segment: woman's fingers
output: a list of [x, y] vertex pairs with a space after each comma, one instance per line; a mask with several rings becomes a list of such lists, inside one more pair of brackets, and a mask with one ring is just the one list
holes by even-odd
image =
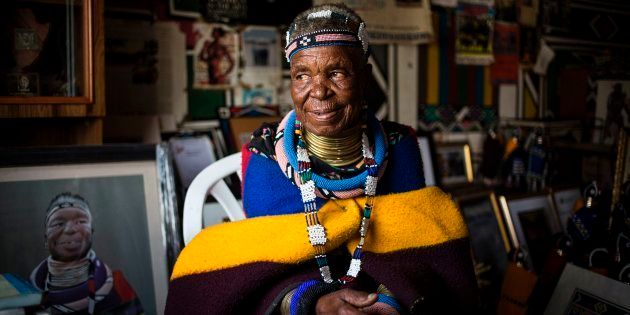
[[369, 294], [367, 292], [354, 290], [350, 289], [343, 289], [339, 291], [340, 293], [340, 298], [344, 301], [356, 307], [365, 307], [374, 304], [377, 300], [377, 294], [373, 293]]
[[369, 294], [366, 292], [349, 289], [343, 289], [325, 295], [319, 298], [316, 304], [316, 314], [342, 314], [351, 315], [366, 314], [359, 309], [374, 304], [377, 300], [377, 294]]

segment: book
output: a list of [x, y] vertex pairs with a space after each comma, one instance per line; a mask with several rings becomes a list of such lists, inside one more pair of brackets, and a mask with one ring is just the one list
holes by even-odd
[[0, 274], [0, 310], [31, 306], [40, 304], [42, 297], [42, 293], [34, 287], [31, 283], [17, 275], [9, 273]]
[[4, 309], [0, 310], [0, 315], [25, 315], [26, 313], [24, 309], [25, 308], [13, 308], [9, 309]]

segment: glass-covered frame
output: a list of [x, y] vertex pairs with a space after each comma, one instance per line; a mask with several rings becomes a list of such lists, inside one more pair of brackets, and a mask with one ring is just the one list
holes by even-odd
[[0, 4], [0, 45], [0, 104], [92, 104], [94, 100], [93, 9], [93, 0], [9, 0]]

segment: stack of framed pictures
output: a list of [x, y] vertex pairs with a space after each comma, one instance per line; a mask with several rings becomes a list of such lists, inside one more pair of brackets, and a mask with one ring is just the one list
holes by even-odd
[[582, 196], [579, 187], [570, 187], [550, 189], [543, 193], [520, 195], [495, 195], [493, 190], [485, 188], [480, 189], [472, 187], [471, 189], [457, 189], [452, 192], [453, 198], [457, 203], [468, 228], [473, 258], [482, 300], [482, 308], [487, 311], [494, 310], [501, 294], [501, 289], [506, 271], [513, 253], [519, 251], [523, 254], [523, 267], [534, 275], [541, 272], [550, 251], [553, 247], [556, 234], [566, 230], [567, 223]]
[[468, 226], [474, 258], [477, 263], [483, 263], [501, 275], [505, 269], [509, 252], [518, 249], [523, 252], [525, 260], [525, 267], [532, 271], [540, 271], [548, 251], [552, 245], [552, 236], [557, 233], [566, 231], [567, 222], [574, 211], [576, 202], [582, 198], [579, 187], [567, 187], [560, 189], [551, 189], [546, 192], [541, 193], [513, 196], [502, 195], [496, 196], [492, 190], [486, 189], [479, 189], [461, 193], [455, 192], [453, 198], [457, 203]]

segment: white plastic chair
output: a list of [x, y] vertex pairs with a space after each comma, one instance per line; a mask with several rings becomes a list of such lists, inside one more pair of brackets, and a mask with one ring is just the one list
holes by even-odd
[[187, 191], [184, 203], [183, 226], [183, 233], [185, 244], [189, 243], [197, 233], [201, 231], [203, 227], [203, 208], [207, 194], [212, 195], [225, 210], [231, 222], [236, 220], [246, 219], [241, 205], [232, 193], [223, 179], [235, 172], [242, 181], [241, 158], [241, 153], [235, 153], [219, 160], [211, 164], [201, 171], [193, 180]]

